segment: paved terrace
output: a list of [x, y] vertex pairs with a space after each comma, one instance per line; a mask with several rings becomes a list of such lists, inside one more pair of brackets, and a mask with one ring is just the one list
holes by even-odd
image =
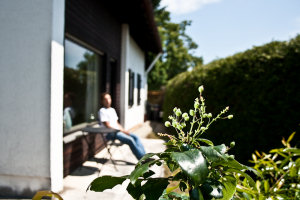
[[[129, 200], [134, 199], [127, 193], [126, 188], [129, 181], [125, 181], [122, 185], [117, 186], [111, 190], [106, 190], [102, 193], [90, 191], [85, 192], [87, 188], [92, 181], [96, 178], [100, 176], [106, 175], [121, 176], [130, 174], [133, 170], [137, 162], [138, 162], [134, 155], [131, 152], [130, 148], [126, 145], [122, 145], [118, 146], [112, 146], [111, 151], [113, 159], [116, 165], [111, 162], [109, 155], [106, 149], [104, 149], [92, 158], [85, 162], [82, 166], [77, 169], [71, 174], [64, 178], [64, 190], [60, 194], [64, 200], [107, 200], [105, 199], [114, 200]], [[145, 147], [147, 153], [155, 153], [160, 152], [164, 150], [163, 140], [155, 139], [146, 139], [146, 136], [153, 131], [153, 123], [151, 123], [152, 127], [150, 126], [150, 122], [146, 122], [141, 126], [137, 127], [133, 132], [140, 136]], [[156, 172], [156, 176], [160, 177], [164, 176], [164, 172], [163, 167], [154, 166], [153, 170]], [[158, 127], [155, 125], [154, 129]]]

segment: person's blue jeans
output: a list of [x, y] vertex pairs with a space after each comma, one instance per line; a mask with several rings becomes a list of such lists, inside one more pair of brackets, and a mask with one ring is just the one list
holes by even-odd
[[118, 132], [115, 134], [109, 134], [105, 137], [109, 140], [117, 139], [121, 141], [123, 143], [129, 145], [129, 146], [131, 150], [138, 160], [142, 158], [145, 154], [145, 151], [140, 139], [139, 138], [139, 137], [131, 133], [128, 135], [122, 132]]

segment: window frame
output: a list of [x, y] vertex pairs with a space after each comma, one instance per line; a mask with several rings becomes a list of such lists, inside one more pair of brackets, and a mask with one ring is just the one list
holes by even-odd
[[137, 105], [141, 105], [141, 90], [142, 82], [142, 78], [141, 74], [137, 73]]
[[130, 68], [128, 71], [129, 77], [128, 92], [128, 106], [131, 107], [134, 105], [134, 90], [135, 86], [134, 88], [135, 80], [134, 82], [135, 77], [134, 73], [135, 74]]

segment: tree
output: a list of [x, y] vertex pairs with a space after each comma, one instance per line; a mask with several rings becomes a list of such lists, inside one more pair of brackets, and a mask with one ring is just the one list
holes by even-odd
[[[152, 0], [155, 14], [155, 18], [162, 43], [163, 50], [163, 54], [157, 62], [148, 77], [148, 84], [150, 90], [155, 90], [160, 89], [160, 87], [166, 84], [168, 80], [169, 80], [178, 74], [196, 66], [202, 64], [202, 58], [193, 55], [193, 50], [199, 46], [185, 33], [187, 27], [191, 25], [191, 21], [183, 21], [179, 23], [175, 23], [171, 22], [170, 17], [170, 12], [166, 11], [164, 7], [160, 8], [160, 0]], [[148, 56], [153, 59], [155, 55], [151, 54]]]

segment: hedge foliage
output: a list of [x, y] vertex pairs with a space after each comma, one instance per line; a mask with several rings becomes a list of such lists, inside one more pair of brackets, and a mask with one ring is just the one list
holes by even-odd
[[232, 140], [236, 141], [237, 146], [233, 149], [239, 160], [248, 161], [251, 157], [251, 153], [255, 150], [266, 151], [271, 148], [274, 148], [280, 145], [280, 141], [285, 135], [286, 139], [291, 132], [299, 130], [300, 116], [300, 34], [295, 38], [286, 42], [281, 42], [275, 41], [234, 55], [226, 58], [217, 60], [188, 72], [181, 73], [168, 82], [166, 89], [164, 105], [164, 121], [171, 114], [174, 107], [179, 107], [184, 112], [188, 112], [188, 107], [198, 95], [197, 90], [200, 85], [204, 85], [207, 109], [214, 115], [218, 113], [225, 106], [230, 106], [230, 113], [234, 114], [234, 118], [228, 122], [221, 120], [213, 127], [209, 130], [208, 137], [216, 142], [216, 144], [221, 143], [229, 144]]

